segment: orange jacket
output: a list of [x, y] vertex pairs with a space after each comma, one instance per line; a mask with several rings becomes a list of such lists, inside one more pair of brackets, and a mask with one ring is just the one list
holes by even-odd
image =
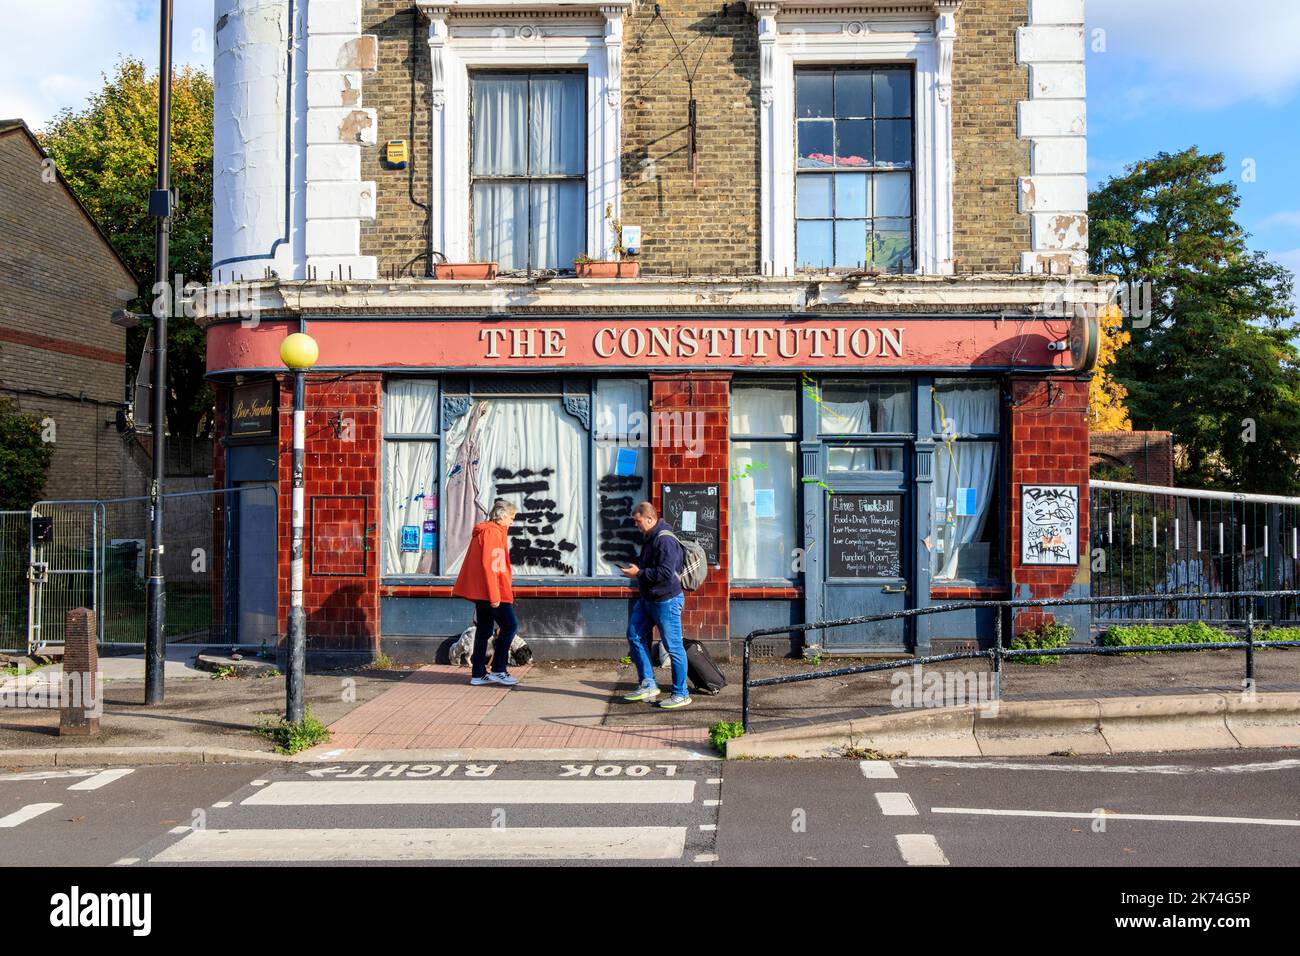
[[509, 542], [506, 528], [493, 521], [484, 521], [475, 525], [469, 546], [453, 589], [453, 594], [471, 601], [487, 601], [497, 603], [513, 603], [512, 572], [509, 555]]

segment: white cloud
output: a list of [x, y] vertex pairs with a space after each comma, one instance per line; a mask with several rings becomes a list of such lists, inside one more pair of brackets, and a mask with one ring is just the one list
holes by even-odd
[[[0, 118], [24, 118], [33, 129], [41, 129], [63, 107], [77, 107], [102, 86], [102, 75], [111, 72], [120, 56], [135, 56], [154, 69], [158, 63], [159, 3], [155, 0], [0, 0], [0, 23], [4, 24], [5, 55], [0, 59]], [[176, 0], [173, 30], [173, 57], [177, 66], [196, 65], [211, 71], [211, 36], [214, 0]]]
[[1293, 0], [1251, 0], [1245, 3], [1207, 0], [1087, 0], [1089, 38], [1099, 28], [1105, 31], [1106, 53], [1092, 53], [1090, 80], [1112, 64], [1116, 74], [1135, 81], [1128, 89], [1126, 98], [1134, 109], [1151, 109], [1167, 103], [1204, 108], [1217, 108], [1253, 98], [1276, 103], [1288, 98], [1300, 85], [1300, 4]]
[[1272, 213], [1259, 221], [1258, 228], [1278, 227], [1300, 229], [1300, 210], [1283, 210]]

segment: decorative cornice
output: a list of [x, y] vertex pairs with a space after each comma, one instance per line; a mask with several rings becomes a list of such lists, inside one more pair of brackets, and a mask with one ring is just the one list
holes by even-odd
[[910, 15], [935, 18], [945, 14], [956, 13], [963, 0], [747, 0], [746, 6], [755, 17], [803, 15], [830, 15], [859, 18], [882, 15]]
[[443, 18], [494, 20], [522, 17], [533, 19], [565, 19], [621, 16], [634, 8], [636, 0], [417, 0], [417, 6], [425, 15]]

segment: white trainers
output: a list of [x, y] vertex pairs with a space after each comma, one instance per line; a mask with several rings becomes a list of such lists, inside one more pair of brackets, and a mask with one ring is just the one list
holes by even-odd
[[514, 686], [518, 684], [518, 678], [511, 676], [507, 673], [502, 673], [490, 672], [487, 676], [487, 682], [508, 686]]

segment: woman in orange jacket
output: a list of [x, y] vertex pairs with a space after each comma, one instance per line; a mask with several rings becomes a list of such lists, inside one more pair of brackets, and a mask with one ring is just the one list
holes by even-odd
[[[473, 653], [471, 685], [494, 684], [512, 686], [519, 682], [507, 673], [510, 647], [519, 625], [513, 608], [512, 573], [509, 554], [508, 528], [517, 514], [517, 506], [499, 497], [494, 503], [489, 520], [476, 524], [452, 594], [474, 602], [476, 610], [476, 628]], [[490, 674], [486, 667], [486, 649], [495, 627], [497, 631]]]

